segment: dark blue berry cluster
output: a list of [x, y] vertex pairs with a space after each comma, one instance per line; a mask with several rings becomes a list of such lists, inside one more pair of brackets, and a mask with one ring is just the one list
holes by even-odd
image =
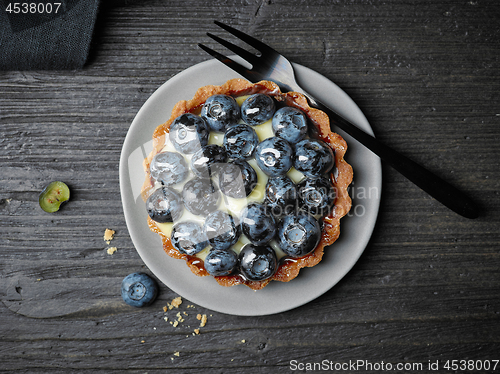
[[[313, 252], [321, 238], [321, 220], [333, 207], [336, 195], [329, 174], [334, 166], [334, 152], [326, 143], [312, 137], [307, 116], [299, 109], [286, 106], [279, 108], [273, 97], [263, 94], [255, 94], [248, 97], [240, 107], [233, 97], [225, 95], [212, 95], [202, 107], [200, 116], [189, 113], [183, 114], [174, 120], [169, 130], [169, 139], [177, 152], [166, 151], [158, 154], [151, 160], [150, 175], [160, 186], [147, 200], [146, 205], [149, 216], [157, 222], [174, 222], [171, 235], [171, 243], [181, 253], [192, 256], [210, 247], [203, 263], [207, 272], [215, 277], [237, 272], [248, 281], [260, 281], [272, 277], [280, 264], [274, 247], [278, 246], [287, 257], [298, 258]], [[249, 161], [255, 159], [256, 164], [267, 177], [263, 199], [249, 203], [237, 216], [220, 209], [226, 198], [240, 199], [248, 197], [258, 184], [258, 174]], [[255, 128], [270, 120], [274, 136], [260, 140]], [[176, 222], [182, 215], [185, 209], [192, 214], [204, 217], [203, 224], [183, 220]], [[211, 132], [223, 134], [222, 145], [208, 144]], [[305, 177], [296, 184], [287, 174], [293, 167]], [[243, 234], [249, 241], [238, 254], [232, 248], [240, 239]]]

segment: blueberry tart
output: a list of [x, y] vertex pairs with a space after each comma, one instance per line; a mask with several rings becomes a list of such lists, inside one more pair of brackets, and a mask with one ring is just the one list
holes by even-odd
[[282, 93], [276, 84], [264, 80], [254, 84], [242, 79], [233, 79], [220, 86], [206, 86], [199, 89], [191, 100], [182, 100], [175, 105], [170, 119], [156, 128], [153, 134], [153, 150], [144, 161], [145, 179], [142, 191], [150, 229], [161, 237], [164, 251], [173, 258], [185, 260], [192, 272], [199, 276], [212, 276], [222, 286], [245, 285], [255, 290], [262, 289], [273, 280], [287, 282], [297, 277], [301, 268], [315, 266], [321, 261], [325, 248], [335, 242], [340, 234], [340, 219], [349, 212], [352, 204], [347, 189], [353, 179], [352, 167], [343, 159], [348, 146], [341, 136], [331, 131], [329, 118], [324, 112], [310, 107], [305, 97], [297, 92]]

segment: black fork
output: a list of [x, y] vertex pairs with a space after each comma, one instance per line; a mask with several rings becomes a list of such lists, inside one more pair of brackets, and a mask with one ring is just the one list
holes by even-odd
[[203, 45], [199, 44], [202, 49], [232, 69], [248, 80], [255, 83], [261, 80], [270, 80], [277, 84], [283, 92], [293, 91], [301, 93], [306, 96], [311, 106], [322, 110], [329, 116], [331, 125], [337, 126], [366, 147], [423, 190], [440, 202], [455, 212], [467, 218], [476, 218], [480, 215], [475, 203], [460, 191], [442, 179], [408, 158], [382, 143], [356, 126], [333, 110], [320, 102], [302, 89], [296, 81], [293, 67], [289, 60], [269, 46], [254, 38], [232, 27], [214, 20], [215, 24], [254, 48], [261, 54], [259, 55], [252, 53], [211, 33], [207, 33], [207, 35], [252, 65], [250, 69], [214, 50]]

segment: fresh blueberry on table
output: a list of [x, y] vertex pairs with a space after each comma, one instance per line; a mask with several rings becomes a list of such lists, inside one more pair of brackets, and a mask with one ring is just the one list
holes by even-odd
[[183, 207], [181, 197], [173, 189], [163, 186], [153, 192], [146, 200], [146, 209], [150, 218], [159, 223], [172, 222], [177, 219], [182, 215]]
[[305, 213], [300, 213], [296, 215], [291, 215], [284, 217], [278, 226], [278, 244], [284, 253], [293, 258], [297, 258], [302, 257], [312, 252], [318, 244], [321, 238], [321, 229], [320, 225], [316, 219], [310, 215]]
[[295, 148], [294, 167], [305, 175], [311, 178], [316, 178], [330, 171], [334, 165], [334, 157], [332, 149], [323, 141], [314, 139], [305, 139], [296, 144]]
[[184, 158], [180, 153], [174, 152], [163, 152], [155, 155], [150, 166], [150, 170], [152, 178], [166, 186], [170, 186], [184, 181], [187, 177], [189, 172], [188, 167]]
[[205, 234], [212, 248], [221, 249], [228, 249], [239, 240], [241, 233], [241, 229], [239, 225], [231, 215], [223, 211], [217, 210], [207, 216], [203, 228]]
[[123, 280], [121, 286], [121, 295], [124, 301], [129, 305], [136, 307], [141, 307], [149, 305], [156, 299], [158, 292], [158, 285], [151, 277], [144, 273], [138, 272], [127, 275]]
[[214, 249], [212, 248], [207, 255], [204, 261], [204, 265], [205, 269], [210, 275], [215, 276], [222, 276], [231, 274], [237, 267], [238, 263], [238, 256], [233, 250], [229, 249]]
[[278, 262], [275, 251], [269, 245], [257, 246], [253, 244], [247, 244], [242, 249], [239, 255], [240, 270], [242, 275], [247, 279], [251, 281], [261, 281], [272, 277], [276, 271]]
[[204, 178], [209, 178], [218, 171], [219, 164], [226, 162], [227, 158], [224, 148], [218, 145], [214, 144], [210, 144], [203, 147], [194, 153], [191, 160], [191, 168], [194, 173], [198, 176]]
[[241, 225], [242, 231], [253, 244], [258, 245], [263, 245], [270, 241], [275, 235], [277, 227], [276, 222], [273, 215], [268, 213], [265, 205], [257, 203], [251, 203], [241, 212]]
[[246, 99], [242, 104], [241, 109], [241, 116], [245, 123], [251, 126], [255, 126], [263, 123], [267, 121], [272, 118], [275, 112], [276, 108], [274, 100], [269, 96], [265, 94], [253, 94]]
[[173, 225], [171, 236], [171, 244], [180, 252], [191, 256], [203, 250], [208, 245], [208, 241], [201, 226], [194, 222], [181, 222]]
[[334, 204], [336, 196], [336, 192], [330, 180], [326, 177], [320, 177], [322, 178], [310, 179], [306, 179], [299, 183], [297, 186], [299, 201], [299, 206], [310, 214], [315, 215], [319, 214], [323, 216], [329, 213]]
[[247, 162], [243, 160], [237, 160], [231, 163], [224, 164], [219, 173], [219, 187], [223, 194], [229, 197], [236, 198], [243, 198], [249, 195], [255, 188], [258, 182], [257, 174], [253, 167]]
[[187, 210], [196, 215], [204, 215], [216, 210], [218, 206], [220, 197], [220, 193], [213, 183], [210, 179], [194, 178], [184, 184], [182, 195], [182, 200]]
[[220, 132], [224, 132], [229, 126], [237, 124], [240, 119], [240, 107], [234, 98], [228, 95], [219, 94], [211, 96], [207, 99], [201, 110], [201, 117], [205, 119], [212, 131]]
[[295, 144], [297, 143], [306, 137], [308, 130], [307, 118], [301, 110], [293, 107], [282, 107], [276, 111], [272, 119], [272, 127], [274, 134], [286, 140], [291, 144]]
[[277, 177], [286, 174], [292, 166], [293, 162], [293, 150], [290, 144], [285, 140], [279, 137], [270, 137], [261, 142], [256, 148], [255, 157], [258, 165], [264, 173], [271, 177]]
[[191, 154], [195, 152], [203, 146], [205, 146], [208, 142], [210, 132], [209, 128], [204, 119], [191, 113], [185, 113], [176, 118], [171, 124], [169, 132], [169, 138], [171, 142], [178, 151], [187, 154]]
[[251, 127], [245, 124], [238, 124], [227, 129], [224, 135], [223, 144], [229, 159], [246, 159], [252, 157], [253, 154], [259, 142], [259, 139], [255, 130]]
[[295, 212], [297, 209], [297, 190], [296, 186], [290, 178], [286, 176], [282, 176], [268, 179], [265, 189], [265, 202], [272, 214], [278, 217]]

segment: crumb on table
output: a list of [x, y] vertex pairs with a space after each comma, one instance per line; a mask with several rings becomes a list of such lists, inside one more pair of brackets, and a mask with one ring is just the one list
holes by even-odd
[[106, 228], [104, 235], [104, 242], [105, 240], [108, 245], [110, 242], [114, 237], [115, 231], [110, 229]]
[[207, 316], [206, 314], [200, 315], [202, 314], [198, 314], [197, 317], [198, 320], [200, 320], [200, 327], [204, 327], [206, 325], [207, 321]]
[[167, 306], [163, 307], [164, 312], [167, 312], [167, 310], [170, 310], [174, 308], [178, 308], [182, 303], [182, 299], [179, 295], [179, 297], [174, 298], [171, 303], [167, 303]]
[[117, 247], [109, 247], [108, 249], [107, 247], [107, 252], [109, 255], [113, 255], [117, 250]]

